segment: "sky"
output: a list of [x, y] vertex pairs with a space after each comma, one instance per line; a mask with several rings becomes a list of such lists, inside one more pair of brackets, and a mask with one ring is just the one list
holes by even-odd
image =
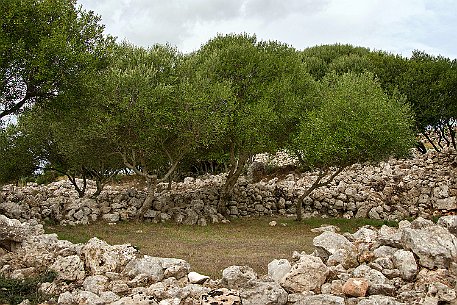
[[373, 50], [381, 50], [409, 57], [412, 51], [417, 49], [435, 55], [441, 55], [452, 59], [457, 58], [457, 0], [78, 0], [84, 9], [93, 11], [102, 17], [102, 23], [106, 25], [106, 32], [123, 40], [146, 47], [158, 43], [169, 43], [185, 53], [196, 50], [203, 44], [218, 34], [243, 33], [255, 34], [259, 40], [277, 40], [301, 49], [317, 45], [339, 43], [367, 47]]

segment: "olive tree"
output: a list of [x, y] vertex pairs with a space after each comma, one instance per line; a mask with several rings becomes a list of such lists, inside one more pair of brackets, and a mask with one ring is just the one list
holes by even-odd
[[212, 84], [208, 79], [194, 72], [192, 55], [185, 56], [170, 46], [156, 45], [148, 49], [123, 44], [117, 48], [114, 62], [103, 78], [103, 93], [99, 104], [100, 122], [97, 131], [111, 141], [115, 151], [122, 159], [126, 167], [147, 181], [147, 196], [138, 213], [140, 219], [152, 205], [158, 182], [166, 182], [176, 169], [181, 160], [199, 145], [207, 145], [215, 139], [220, 125], [224, 125], [224, 118], [219, 117], [219, 113], [215, 107], [226, 107], [226, 91], [224, 87]]
[[372, 162], [377, 162], [392, 156], [407, 156], [414, 141], [414, 134], [412, 130], [414, 122], [410, 109], [403, 98], [397, 94], [390, 96], [385, 93], [371, 73], [357, 74], [350, 73], [342, 75], [330, 74], [321, 81], [319, 99], [320, 105], [304, 114], [300, 123], [300, 127], [291, 144], [291, 150], [305, 167], [317, 171], [317, 177], [311, 186], [306, 189], [299, 199], [297, 205], [297, 221], [302, 219], [301, 211], [304, 199], [316, 189], [329, 184], [344, 168], [355, 163]]
[[[92, 178], [96, 183], [97, 190], [92, 196], [98, 196], [109, 179], [120, 171], [124, 167], [118, 155], [114, 154], [111, 142], [101, 135], [94, 131], [93, 126], [98, 120], [98, 114], [94, 106], [85, 100], [96, 95], [86, 93], [72, 98], [73, 101], [64, 101], [65, 107], [53, 108], [35, 106], [19, 116], [18, 128], [27, 139], [28, 149], [39, 162], [43, 171], [52, 170], [68, 177], [80, 197], [86, 195], [87, 185], [87, 179]], [[70, 105], [76, 101], [81, 108]], [[61, 102], [62, 96], [56, 97], [56, 102]], [[81, 179], [80, 183], [77, 178]]]
[[[400, 87], [402, 92], [408, 97], [416, 116], [416, 125], [418, 132], [422, 133], [438, 152], [443, 148], [442, 142], [446, 142], [445, 146], [457, 148], [455, 137], [455, 127], [457, 116], [457, 91], [456, 87], [457, 79], [457, 67], [456, 62], [441, 56], [433, 56], [423, 52], [415, 51], [409, 61], [408, 59], [407, 69], [403, 75]], [[438, 136], [438, 141], [436, 144], [429, 136], [429, 131], [435, 132]]]
[[26, 106], [51, 100], [57, 96], [65, 93], [76, 85], [84, 81], [88, 73], [105, 65], [106, 54], [104, 50], [112, 44], [113, 39], [103, 35], [103, 26], [99, 23], [100, 18], [92, 12], [77, 8], [75, 0], [1, 0], [0, 5], [0, 118], [10, 115], [19, 113]]
[[347, 72], [364, 72], [370, 66], [370, 62], [365, 58], [371, 51], [367, 48], [359, 47], [348, 44], [335, 44], [331, 45], [320, 45], [307, 48], [301, 52], [302, 59], [308, 72], [317, 80], [321, 79], [328, 73], [334, 71], [342, 73]]
[[218, 210], [221, 214], [227, 215], [226, 204], [230, 197], [233, 189], [247, 162], [252, 155], [263, 152], [275, 152], [288, 142], [290, 131], [294, 129], [298, 121], [297, 115], [308, 99], [308, 95], [314, 87], [314, 82], [306, 71], [297, 51], [286, 45], [276, 42], [265, 42], [259, 41], [253, 36], [243, 34], [241, 35], [220, 35], [209, 41], [196, 53], [198, 58], [196, 69], [200, 73], [207, 76], [213, 83], [220, 84], [229, 90], [229, 95], [226, 100], [227, 107], [218, 109], [222, 116], [226, 118], [226, 124], [216, 146], [207, 151], [214, 155], [214, 151], [228, 157], [228, 171], [225, 182], [221, 189]]

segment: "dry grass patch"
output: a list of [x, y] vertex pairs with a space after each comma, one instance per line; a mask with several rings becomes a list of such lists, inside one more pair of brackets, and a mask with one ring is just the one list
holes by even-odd
[[[249, 218], [233, 220], [230, 224], [214, 224], [204, 227], [179, 225], [172, 223], [163, 223], [159, 224], [128, 222], [121, 222], [115, 225], [100, 222], [85, 226], [62, 226], [48, 225], [45, 230], [49, 233], [57, 233], [59, 238], [69, 240], [77, 243], [84, 242], [95, 236], [106, 241], [111, 244], [129, 243], [138, 248], [142, 254], [161, 257], [171, 257], [184, 259], [190, 263], [192, 270], [208, 275], [214, 278], [220, 278], [222, 270], [231, 265], [248, 265], [260, 274], [267, 274], [267, 264], [274, 259], [285, 258], [290, 259], [293, 251], [304, 251], [308, 253], [313, 252], [312, 239], [317, 235], [309, 230], [324, 223], [336, 224], [341, 226], [344, 231], [366, 223], [343, 220], [331, 219], [312, 219], [299, 223], [289, 218], [263, 218]], [[279, 224], [274, 227], [269, 226], [269, 221], [276, 220]]]

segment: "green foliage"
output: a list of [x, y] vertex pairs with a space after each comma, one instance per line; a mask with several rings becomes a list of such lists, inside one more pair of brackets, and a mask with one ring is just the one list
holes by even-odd
[[197, 69], [213, 81], [227, 87], [230, 93], [224, 115], [228, 119], [224, 131], [224, 135], [219, 146], [223, 154], [230, 153], [231, 147], [236, 155], [275, 151], [287, 141], [290, 130], [294, 128], [297, 121], [297, 114], [302, 110], [300, 107], [307, 104], [301, 100], [309, 100], [309, 92], [314, 89], [314, 84], [301, 61], [298, 53], [292, 48], [278, 42], [258, 42], [256, 36], [245, 35], [232, 35], [218, 36], [211, 40], [198, 51], [199, 60]]
[[344, 55], [337, 58], [329, 64], [329, 70], [334, 72], [338, 74], [350, 73], [354, 73], [358, 74], [366, 72], [369, 72], [373, 70], [372, 62], [370, 61], [369, 57], [365, 55], [361, 56], [356, 54], [350, 54], [348, 55]]
[[412, 131], [413, 118], [410, 111], [403, 98], [397, 94], [390, 96], [384, 93], [382, 89], [371, 73], [366, 73], [358, 75], [350, 73], [339, 76], [331, 74], [324, 78], [321, 84], [321, 92], [320, 96], [321, 104], [318, 108], [305, 114], [300, 125], [300, 129], [293, 142], [293, 151], [297, 152], [306, 167], [315, 168], [327, 168], [332, 166], [343, 167], [356, 163], [381, 161], [392, 155], [399, 156], [404, 156], [408, 154], [414, 140], [414, 135]]
[[353, 46], [349, 44], [335, 44], [331, 45], [323, 45], [307, 48], [302, 51], [302, 55], [305, 57], [316, 57], [321, 59], [327, 64], [329, 64], [340, 57], [343, 56], [355, 55], [362, 56], [369, 54], [370, 50], [368, 48], [360, 47]]
[[328, 72], [335, 71], [338, 73], [354, 72], [359, 73], [369, 70], [370, 64], [366, 57], [370, 52], [369, 48], [357, 47], [347, 44], [335, 44], [333, 45], [324, 45], [316, 46], [304, 49], [301, 53], [302, 59], [308, 71], [316, 80], [321, 80]]
[[417, 127], [420, 131], [424, 131], [428, 126], [436, 126], [457, 119], [457, 90], [455, 85], [457, 81], [457, 64], [455, 60], [453, 62], [446, 58], [440, 56], [434, 57], [423, 52], [415, 51], [408, 62], [407, 69], [403, 77], [401, 91], [407, 95], [410, 102], [416, 115], [416, 123]]
[[76, 87], [94, 70], [106, 65], [106, 49], [112, 43], [112, 39], [103, 36], [103, 26], [99, 25], [100, 18], [92, 13], [76, 8], [76, 1], [70, 0], [1, 0], [0, 5], [0, 118], [10, 114], [15, 114], [21, 111], [24, 107], [33, 103], [47, 101]]
[[125, 165], [145, 177], [150, 175], [163, 176], [171, 174], [181, 159], [201, 145], [209, 145], [217, 139], [217, 135], [224, 124], [224, 119], [219, 115], [227, 105], [225, 87], [212, 84], [208, 79], [194, 72], [193, 55], [184, 56], [175, 49], [169, 46], [156, 45], [148, 49], [122, 44], [116, 50], [115, 59], [109, 70], [101, 78], [101, 92], [97, 112], [99, 117], [98, 124], [94, 124], [94, 131], [111, 141], [114, 151], [123, 157]]
[[367, 56], [371, 62], [371, 66], [372, 70], [369, 70], [374, 73], [377, 79], [386, 93], [392, 94], [401, 87], [404, 73], [408, 70], [407, 59], [400, 56], [380, 51], [376, 52], [372, 52]]
[[55, 272], [46, 272], [39, 276], [30, 278], [22, 279], [11, 279], [0, 276], [0, 302], [5, 302], [8, 304], [18, 304], [27, 299], [33, 304], [38, 304], [48, 300], [53, 296], [43, 294], [39, 290], [41, 283], [48, 282], [52, 282], [56, 277]]
[[5, 129], [0, 129], [0, 184], [5, 183], [17, 182], [22, 178], [33, 175], [33, 174], [37, 167], [37, 161], [33, 154], [29, 149], [28, 139], [14, 126], [10, 126]]
[[35, 182], [39, 185], [46, 185], [56, 181], [59, 176], [58, 172], [57, 172], [53, 170], [47, 170], [45, 169], [43, 173], [35, 177]]

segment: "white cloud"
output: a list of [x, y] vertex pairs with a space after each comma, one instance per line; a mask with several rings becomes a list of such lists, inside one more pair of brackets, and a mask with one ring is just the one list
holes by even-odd
[[84, 8], [93, 10], [101, 15], [109, 33], [137, 44], [147, 46], [156, 43], [170, 43], [185, 51], [194, 50], [218, 33], [238, 33], [242, 32], [255, 33], [261, 39], [272, 39], [291, 44], [300, 49], [315, 45], [330, 43], [346, 43], [384, 50], [409, 56], [413, 49], [420, 49], [433, 54], [440, 54], [453, 58], [457, 58], [457, 36], [453, 33], [457, 27], [457, 7], [454, 0], [277, 0], [173, 0], [164, 1], [153, 0], [79, 0]]

